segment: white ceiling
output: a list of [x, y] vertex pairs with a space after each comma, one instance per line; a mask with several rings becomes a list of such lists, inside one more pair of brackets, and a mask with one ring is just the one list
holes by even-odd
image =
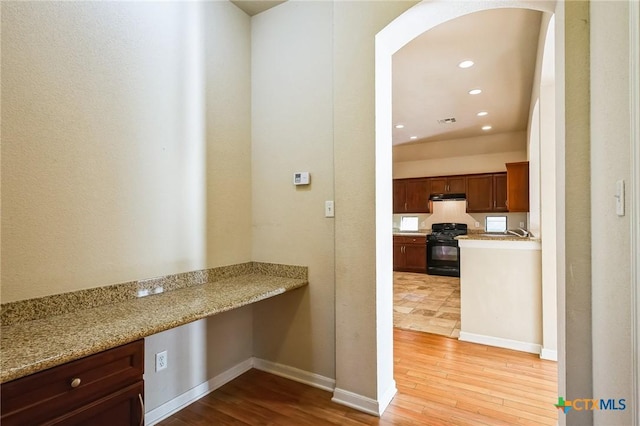
[[287, 0], [232, 0], [230, 1], [250, 16], [253, 16], [271, 8]]
[[[496, 9], [467, 15], [440, 25], [422, 34], [393, 55], [393, 124], [404, 124], [404, 129], [393, 129], [393, 145], [411, 142], [424, 142], [481, 136], [489, 134], [526, 130], [528, 119], [541, 19], [541, 12], [522, 9]], [[468, 59], [474, 61], [476, 65], [466, 69], [459, 68], [458, 63]], [[452, 124], [439, 124], [438, 119], [455, 118], [456, 122]], [[476, 96], [469, 95], [467, 91], [479, 87], [483, 92]], [[482, 117], [475, 116], [478, 111], [488, 111], [489, 115]], [[492, 125], [492, 130], [484, 132], [481, 128], [485, 124]], [[414, 140], [410, 139], [411, 135], [419, 137]]]

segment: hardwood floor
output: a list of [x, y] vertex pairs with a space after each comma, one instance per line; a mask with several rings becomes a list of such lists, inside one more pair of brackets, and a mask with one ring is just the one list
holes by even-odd
[[476, 425], [556, 425], [558, 413], [553, 404], [557, 401], [556, 363], [539, 359], [536, 355], [464, 342], [438, 335], [394, 329], [395, 375], [398, 392], [381, 419], [331, 402], [331, 393], [256, 370], [251, 370], [160, 423], [164, 426], [211, 425]]

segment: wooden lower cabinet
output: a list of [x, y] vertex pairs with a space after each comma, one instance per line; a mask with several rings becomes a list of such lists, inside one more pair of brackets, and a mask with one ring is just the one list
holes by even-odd
[[1, 422], [2, 426], [19, 425], [86, 425], [96, 426], [107, 425], [120, 426], [144, 424], [144, 384], [143, 380], [144, 366], [144, 340], [134, 342], [96, 354], [0, 385], [1, 403]]
[[394, 271], [400, 271], [426, 273], [426, 237], [420, 236], [394, 236], [393, 251], [393, 267]]

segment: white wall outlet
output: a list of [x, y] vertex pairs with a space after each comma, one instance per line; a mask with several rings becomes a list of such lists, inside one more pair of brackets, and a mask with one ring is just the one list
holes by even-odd
[[480, 223], [476, 221], [475, 224], [475, 228], [479, 228], [480, 227]]
[[524, 228], [525, 227], [525, 223], [523, 222], [519, 222], [519, 226], [520, 228]]
[[335, 217], [334, 205], [334, 201], [332, 200], [327, 200], [329, 201], [325, 201], [325, 217], [330, 218]]
[[155, 354], [155, 371], [157, 372], [166, 369], [168, 365], [167, 351], [166, 350]]

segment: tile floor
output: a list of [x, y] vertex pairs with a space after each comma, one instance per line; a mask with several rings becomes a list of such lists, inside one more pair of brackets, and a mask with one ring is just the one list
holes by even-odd
[[425, 332], [458, 338], [460, 330], [460, 280], [456, 277], [446, 277], [423, 274], [402, 272], [394, 272], [394, 326], [398, 328]]

